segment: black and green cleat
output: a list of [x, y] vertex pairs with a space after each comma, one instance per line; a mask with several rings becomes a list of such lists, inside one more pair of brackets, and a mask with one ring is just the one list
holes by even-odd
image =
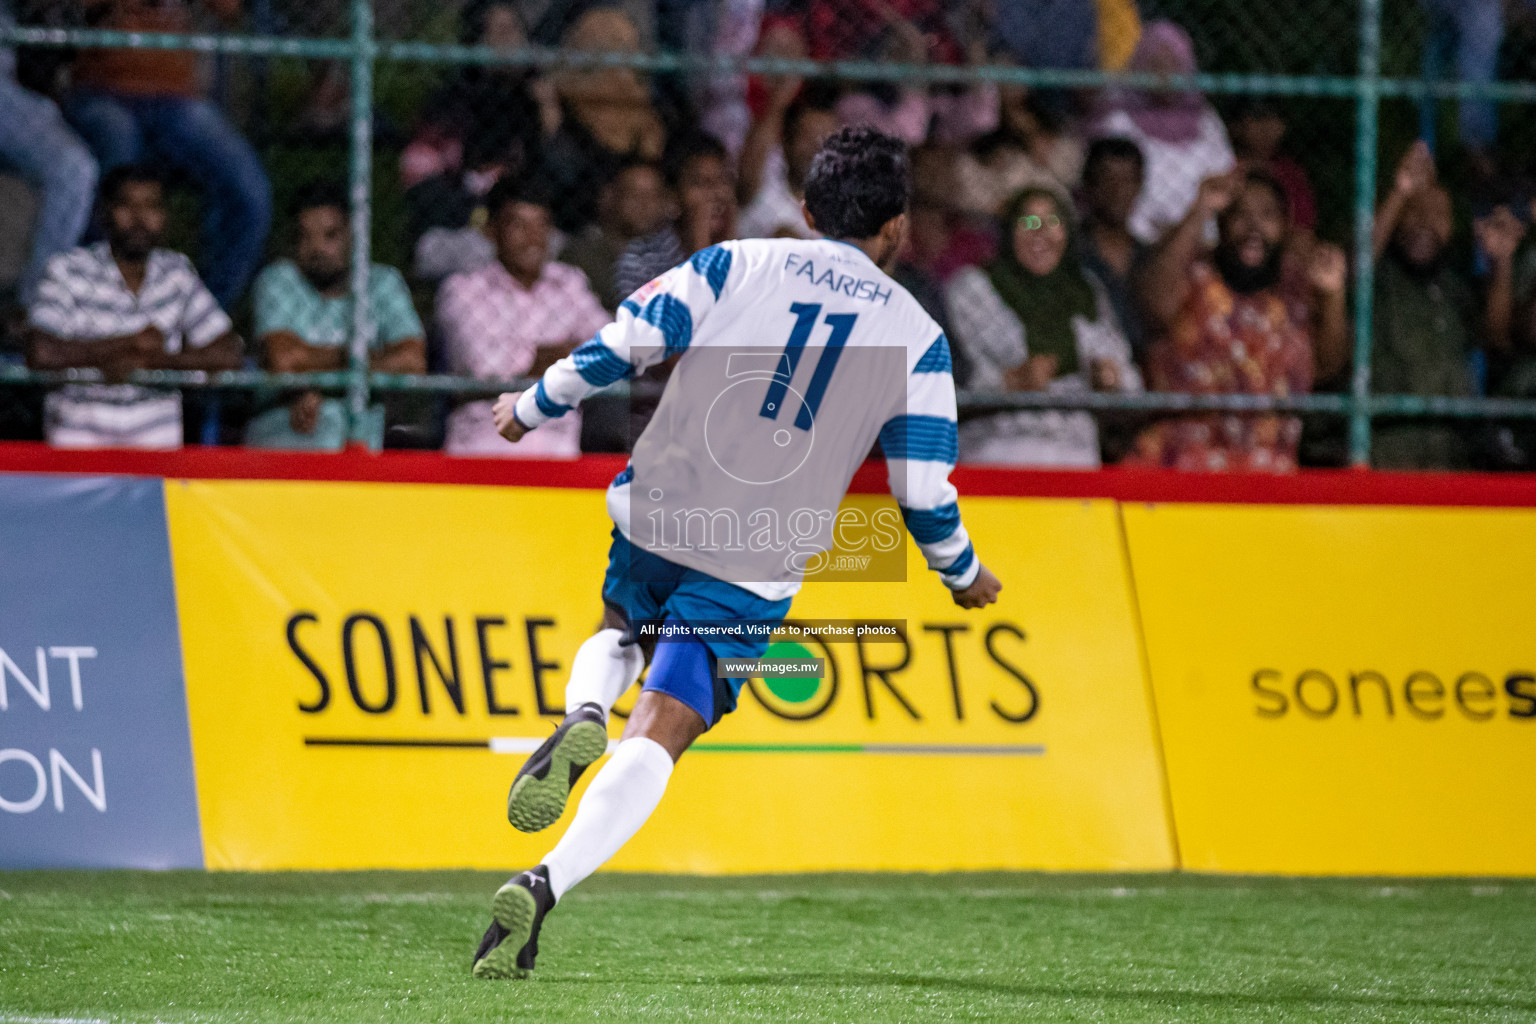
[[600, 707], [593, 703], [586, 703], [566, 716], [554, 733], [522, 766], [510, 789], [507, 808], [508, 821], [518, 830], [531, 833], [543, 830], [558, 820], [565, 809], [571, 790], [585, 769], [606, 752], [608, 740], [605, 717]]
[[555, 903], [546, 868], [541, 865], [516, 876], [498, 890], [493, 900], [493, 921], [482, 938], [473, 963], [473, 977], [484, 979], [525, 978], [533, 970], [538, 951], [538, 937], [545, 916]]

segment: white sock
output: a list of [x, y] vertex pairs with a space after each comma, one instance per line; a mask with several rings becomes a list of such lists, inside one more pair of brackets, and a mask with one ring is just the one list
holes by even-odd
[[623, 631], [609, 628], [601, 630], [582, 644], [573, 660], [565, 693], [565, 710], [569, 714], [585, 703], [597, 703], [606, 715], [613, 705], [636, 680], [644, 666], [644, 657], [638, 645], [622, 645]]
[[556, 899], [602, 866], [638, 831], [659, 804], [674, 766], [671, 756], [660, 744], [648, 738], [638, 737], [622, 741], [606, 765], [601, 768], [582, 797], [572, 823], [553, 850], [542, 862], [548, 869], [551, 887]]

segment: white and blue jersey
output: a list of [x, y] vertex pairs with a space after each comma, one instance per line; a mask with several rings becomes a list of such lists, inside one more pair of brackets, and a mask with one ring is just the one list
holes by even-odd
[[[797, 503], [836, 509], [855, 471], [878, 441], [885, 455], [892, 492], [911, 536], [948, 588], [969, 587], [980, 568], [959, 513], [949, 475], [958, 455], [956, 404], [948, 341], [916, 300], [855, 246], [829, 240], [765, 239], [727, 242], [707, 249], [638, 290], [622, 304], [616, 321], [548, 369], [537, 386], [523, 394], [514, 411], [530, 429], [569, 411], [594, 392], [680, 354], [653, 420], [637, 442], [630, 464], [608, 488], [608, 507], [616, 525], [629, 541], [690, 569], [729, 581], [768, 601], [783, 601], [798, 591], [803, 575], [793, 568], [746, 576], [730, 551], [659, 544], [644, 535], [641, 515], [631, 522], [632, 499], [666, 492], [669, 502], [702, 509], [731, 500], [714, 477], [687, 472], [706, 456], [681, 450], [677, 430], [689, 424], [701, 427], [710, 458], [732, 479], [758, 472], [756, 483], [775, 482], [783, 464], [792, 472], [814, 443], [817, 471], [796, 479]], [[722, 399], [729, 389], [698, 375], [716, 372], [701, 354], [711, 349], [762, 352], [781, 369]], [[855, 355], [862, 348], [896, 350], [896, 372], [874, 384]], [[631, 496], [636, 479], [645, 485], [645, 494]]]

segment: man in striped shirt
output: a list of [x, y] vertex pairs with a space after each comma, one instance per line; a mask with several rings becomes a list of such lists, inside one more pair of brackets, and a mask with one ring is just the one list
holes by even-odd
[[853, 550], [879, 550], [877, 534], [843, 518], [839, 508], [854, 473], [878, 439], [886, 458], [890, 486], [911, 535], [959, 607], [981, 608], [995, 601], [1001, 584], [975, 557], [948, 476], [957, 455], [956, 403], [948, 341], [915, 299], [887, 275], [906, 234], [909, 169], [903, 144], [870, 128], [846, 128], [830, 137], [814, 161], [805, 186], [806, 223], [826, 238], [730, 241], [703, 249], [629, 296], [615, 322], [548, 369], [535, 389], [501, 397], [494, 410], [497, 428], [511, 442], [564, 415], [596, 391], [676, 356], [675, 366], [654, 416], [607, 495], [615, 527], [604, 589], [605, 627], [582, 645], [571, 665], [564, 722], [519, 772], [509, 796], [508, 819], [522, 831], [540, 831], [559, 818], [580, 772], [607, 749], [607, 714], [650, 659], [651, 667], [614, 755], [590, 785], [567, 832], [541, 864], [500, 888], [473, 967], [476, 977], [520, 977], [533, 967], [542, 919], [562, 895], [614, 855], [656, 809], [677, 759], [737, 702], [743, 668], [725, 660], [760, 658], [805, 577], [834, 541]]
[[49, 394], [44, 408], [47, 441], [56, 447], [173, 449], [182, 446], [181, 394], [125, 383], [127, 376], [137, 369], [220, 370], [237, 368], [241, 355], [241, 340], [232, 332], [230, 320], [201, 281], [186, 256], [158, 247], [166, 222], [162, 184], [152, 170], [128, 166], [115, 169], [104, 176], [99, 201], [108, 241], [58, 254], [50, 261], [29, 313], [29, 364], [35, 369], [93, 368], [102, 371], [106, 384], [71, 384]]

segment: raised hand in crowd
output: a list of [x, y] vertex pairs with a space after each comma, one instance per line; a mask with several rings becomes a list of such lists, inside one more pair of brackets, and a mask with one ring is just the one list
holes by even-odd
[[1473, 225], [1475, 237], [1480, 248], [1494, 266], [1512, 264], [1513, 258], [1527, 231], [1526, 225], [1506, 206], [1501, 205], [1488, 215], [1475, 220]]
[[1488, 347], [1499, 351], [1508, 350], [1511, 344], [1511, 326], [1514, 304], [1514, 258], [1528, 227], [1506, 206], [1500, 205], [1489, 215], [1475, 220], [1473, 226], [1475, 239], [1491, 265], [1487, 288], [1484, 325]]
[[1434, 183], [1437, 176], [1437, 171], [1433, 156], [1425, 140], [1418, 140], [1408, 149], [1400, 160], [1394, 176], [1394, 189], [1405, 196], [1413, 194]]
[[1433, 186], [1437, 178], [1437, 170], [1433, 155], [1425, 141], [1419, 139], [1404, 153], [1395, 171], [1393, 188], [1378, 208], [1372, 234], [1374, 259], [1380, 259], [1390, 242], [1406, 204], [1411, 197]]
[[1327, 378], [1343, 369], [1348, 363], [1350, 330], [1346, 297], [1348, 274], [1348, 260], [1342, 248], [1332, 243], [1318, 241], [1313, 245], [1307, 267], [1307, 278], [1316, 296], [1311, 308], [1312, 336], [1316, 371], [1319, 378]]
[[1155, 323], [1168, 326], [1177, 316], [1189, 293], [1189, 275], [1191, 266], [1206, 253], [1206, 229], [1212, 218], [1218, 217], [1236, 201], [1244, 183], [1244, 171], [1235, 170], [1207, 177], [1198, 186], [1195, 200], [1181, 222], [1169, 229], [1151, 250], [1141, 276], [1140, 289], [1145, 310]]
[[736, 189], [739, 204], [745, 206], [754, 199], [763, 183], [767, 162], [771, 153], [784, 145], [783, 133], [787, 113], [804, 85], [800, 76], [775, 76], [764, 80], [769, 86], [768, 106], [764, 113], [753, 125], [749, 131], [738, 160]]
[[1229, 172], [1208, 177], [1201, 182], [1198, 188], [1195, 205], [1191, 208], [1190, 218], [1198, 217], [1201, 222], [1210, 217], [1218, 215], [1227, 209], [1236, 198], [1243, 179], [1243, 170], [1235, 169]]
[[885, 57], [890, 61], [903, 64], [926, 64], [936, 41], [888, 5], [883, 5], [882, 14], [886, 19], [889, 34]]
[[1312, 247], [1307, 266], [1307, 279], [1312, 288], [1322, 296], [1342, 294], [1347, 284], [1348, 276], [1348, 261], [1344, 250], [1339, 246], [1326, 242], [1317, 242]]

